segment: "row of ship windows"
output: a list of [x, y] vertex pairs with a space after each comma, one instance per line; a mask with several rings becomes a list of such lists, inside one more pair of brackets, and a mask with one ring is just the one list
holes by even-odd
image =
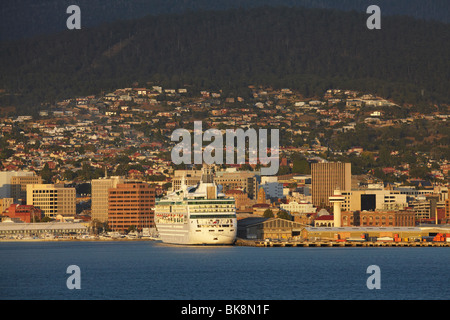
[[217, 225], [205, 224], [207, 225], [197, 225], [197, 228], [227, 228], [231, 226], [229, 224]]
[[[158, 223], [164, 224], [181, 223], [186, 224], [188, 221], [187, 216], [180, 214], [155, 214], [155, 221]], [[205, 222], [205, 219], [226, 219], [225, 223], [232, 223], [232, 219], [237, 217], [234, 215], [191, 215], [190, 218], [193, 219], [197, 219], [197, 224], [199, 221]], [[208, 226], [214, 225], [217, 221], [210, 220]]]
[[[209, 232], [218, 232], [216, 231], [220, 232], [224, 232], [224, 230], [223, 229], [215, 230], [211, 229], [213, 230], [209, 230]], [[197, 228], [196, 232], [200, 232], [203, 230], [198, 230]], [[235, 230], [233, 229], [230, 230], [231, 232]]]

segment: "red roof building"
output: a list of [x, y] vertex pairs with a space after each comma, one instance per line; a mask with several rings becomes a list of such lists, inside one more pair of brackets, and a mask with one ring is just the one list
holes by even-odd
[[21, 220], [26, 223], [30, 223], [35, 221], [39, 221], [44, 215], [41, 209], [38, 208], [32, 205], [25, 205], [13, 204], [5, 211], [4, 215], [5, 215], [11, 218], [18, 218]]

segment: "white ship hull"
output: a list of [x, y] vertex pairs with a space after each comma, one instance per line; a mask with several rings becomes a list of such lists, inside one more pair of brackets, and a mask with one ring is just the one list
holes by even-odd
[[179, 225], [157, 225], [159, 236], [162, 242], [170, 244], [191, 245], [233, 245], [236, 239], [237, 231], [236, 222], [234, 222], [232, 228], [214, 229], [203, 228], [199, 231], [197, 230], [190, 230], [188, 225], [183, 226]]

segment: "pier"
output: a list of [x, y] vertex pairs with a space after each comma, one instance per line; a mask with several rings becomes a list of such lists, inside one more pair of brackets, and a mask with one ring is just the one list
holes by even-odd
[[450, 247], [450, 242], [427, 242], [423, 241], [419, 242], [405, 242], [383, 241], [378, 241], [374, 242], [368, 241], [275, 241], [253, 240], [238, 239], [234, 245], [241, 246], [270, 247]]

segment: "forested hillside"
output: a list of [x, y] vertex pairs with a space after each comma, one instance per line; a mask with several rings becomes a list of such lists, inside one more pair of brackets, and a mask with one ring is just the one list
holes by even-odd
[[383, 15], [387, 16], [394, 15], [400, 15], [414, 17], [420, 19], [433, 20], [450, 23], [450, 14], [448, 0], [212, 0], [65, 0], [1, 0], [0, 40], [14, 39], [58, 32], [66, 29], [66, 8], [71, 5], [77, 5], [81, 8], [82, 16], [82, 23], [84, 27], [91, 27], [120, 20], [127, 20], [141, 18], [147, 15], [157, 16], [163, 14], [184, 13], [189, 11], [224, 10], [235, 8], [241, 8], [245, 9], [266, 6], [281, 6], [336, 9], [346, 11], [354, 10], [363, 13], [369, 5], [377, 5], [381, 7]]
[[194, 88], [235, 89], [255, 84], [294, 88], [301, 91], [306, 96], [322, 95], [328, 88], [348, 88], [377, 93], [398, 103], [449, 102], [450, 46], [450, 29], [448, 24], [421, 21], [406, 17], [383, 17], [381, 30], [368, 30], [366, 26], [367, 13], [343, 12], [318, 9], [264, 7], [250, 10], [238, 9], [213, 12], [197, 12], [149, 17], [138, 20], [118, 22], [90, 29], [65, 31], [61, 34], [2, 44], [0, 86], [4, 90], [1, 95], [0, 106], [19, 106], [24, 113], [39, 107], [39, 103], [131, 86], [133, 82], [144, 86], [149, 82], [177, 88], [187, 86]]

